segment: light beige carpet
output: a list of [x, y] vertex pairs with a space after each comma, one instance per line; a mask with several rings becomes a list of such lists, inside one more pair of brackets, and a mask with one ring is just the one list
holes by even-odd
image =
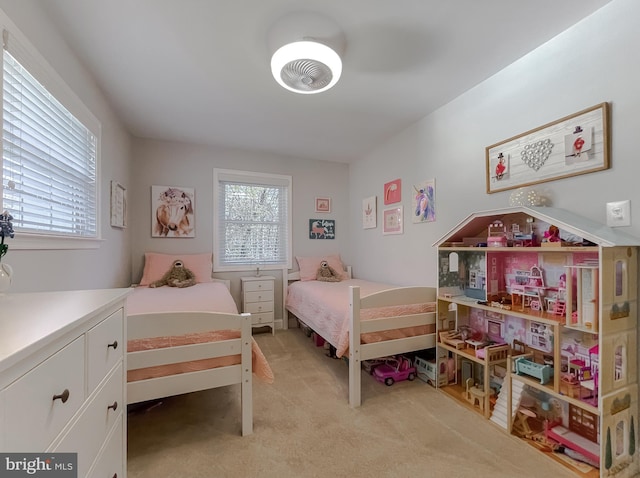
[[352, 410], [347, 402], [348, 370], [344, 361], [331, 359], [298, 329], [255, 335], [274, 371], [275, 383], [270, 385], [254, 380], [254, 435], [244, 437], [240, 435], [239, 385], [168, 398], [149, 407], [130, 407], [128, 415], [128, 474], [130, 478], [194, 477], [361, 477], [554, 478], [576, 476], [541, 453], [505, 433], [476, 413], [459, 405], [453, 400], [420, 380], [397, 383], [389, 388], [363, 373], [363, 406]]

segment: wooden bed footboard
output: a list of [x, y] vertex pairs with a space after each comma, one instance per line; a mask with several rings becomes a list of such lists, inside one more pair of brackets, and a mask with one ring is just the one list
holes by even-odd
[[241, 384], [242, 422], [242, 435], [250, 435], [253, 429], [252, 384], [252, 347], [251, 318], [250, 314], [228, 314], [208, 312], [164, 312], [127, 316], [127, 340], [146, 339], [179, 336], [214, 331], [240, 330], [240, 336], [222, 340], [132, 351], [126, 354], [127, 370], [129, 371], [194, 361], [239, 355], [240, 363], [201, 370], [178, 373], [128, 382], [127, 387], [127, 404], [235, 384]]
[[[349, 369], [349, 402], [351, 407], [357, 407], [361, 405], [361, 361], [374, 358], [405, 353], [435, 347], [437, 342], [435, 333], [436, 315], [435, 305], [437, 293], [435, 287], [402, 287], [383, 291], [360, 298], [360, 288], [356, 286], [350, 286]], [[361, 320], [361, 314], [364, 309], [434, 303], [430, 311], [365, 320]], [[361, 343], [361, 334], [419, 326], [429, 326], [430, 333], [422, 335], [416, 335], [367, 344]]]

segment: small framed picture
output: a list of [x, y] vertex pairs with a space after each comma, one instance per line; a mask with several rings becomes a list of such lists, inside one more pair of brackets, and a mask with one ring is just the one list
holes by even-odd
[[387, 205], [400, 202], [401, 200], [401, 179], [396, 179], [384, 184], [384, 204]]
[[309, 219], [309, 239], [335, 239], [335, 220], [321, 219]]
[[331, 211], [331, 199], [326, 197], [316, 197], [315, 200], [315, 212], [318, 213], [330, 213]]
[[383, 212], [383, 234], [403, 234], [403, 206], [400, 206], [392, 208], [386, 209]]
[[126, 188], [116, 181], [111, 181], [111, 186], [110, 223], [112, 227], [123, 228], [127, 228], [127, 193]]
[[376, 196], [372, 196], [367, 198], [363, 199], [362, 206], [362, 220], [364, 229], [376, 228], [377, 224], [377, 200]]

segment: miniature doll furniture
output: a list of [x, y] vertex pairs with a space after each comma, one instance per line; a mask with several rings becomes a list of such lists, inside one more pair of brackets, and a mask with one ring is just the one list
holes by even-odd
[[501, 220], [497, 220], [489, 225], [488, 231], [487, 246], [490, 247], [507, 247], [507, 239], [506, 228]]
[[529, 423], [529, 418], [536, 418], [536, 413], [529, 409], [520, 406], [516, 413], [516, 419], [513, 425], [513, 430], [521, 436], [528, 437], [532, 435], [533, 431]]
[[541, 268], [535, 265], [530, 268], [530, 273], [525, 283], [515, 283], [510, 286], [511, 291], [512, 303], [514, 306], [519, 302], [521, 312], [527, 306], [535, 310], [541, 310], [543, 307], [543, 297], [546, 290]]
[[465, 395], [466, 399], [474, 408], [477, 404], [481, 411], [485, 412], [485, 398], [487, 394], [481, 387], [475, 386], [473, 378], [468, 378], [465, 383], [466, 388], [465, 391]]
[[549, 365], [537, 363], [525, 357], [517, 357], [515, 360], [515, 369], [517, 374], [521, 375], [525, 374], [539, 379], [541, 384], [547, 384], [553, 375], [553, 370]]

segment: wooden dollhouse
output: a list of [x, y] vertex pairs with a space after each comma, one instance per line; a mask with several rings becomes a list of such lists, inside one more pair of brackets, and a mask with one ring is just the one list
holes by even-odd
[[[440, 390], [483, 415], [513, 435], [529, 442], [560, 463], [587, 477], [631, 477], [640, 472], [640, 459], [637, 448], [638, 406], [637, 335], [638, 303], [638, 259], [639, 239], [560, 209], [517, 207], [471, 214], [438, 242], [438, 356], [454, 361], [455, 373], [438, 382]], [[525, 228], [540, 238], [553, 229], [555, 241], [544, 243], [506, 239], [494, 241], [498, 223], [500, 231], [517, 231]], [[462, 330], [471, 340], [460, 339]], [[486, 243], [476, 241], [483, 236], [488, 238]]]

